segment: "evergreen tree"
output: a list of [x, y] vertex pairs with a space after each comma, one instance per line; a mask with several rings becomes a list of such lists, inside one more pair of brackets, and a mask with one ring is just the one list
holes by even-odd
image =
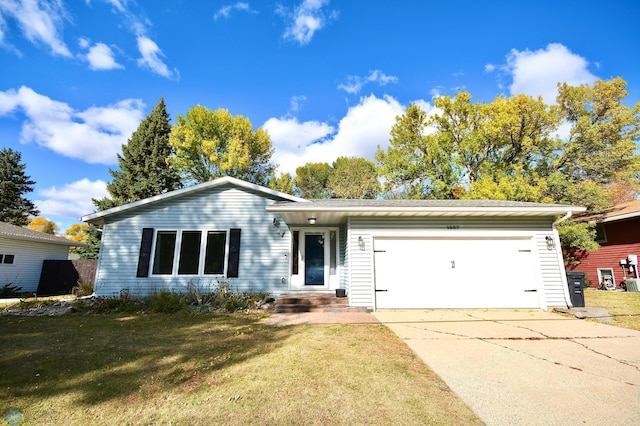
[[98, 200], [93, 200], [98, 209], [102, 210], [150, 197], [179, 188], [180, 184], [180, 179], [177, 173], [169, 166], [167, 159], [172, 153], [172, 149], [169, 143], [169, 136], [171, 129], [169, 118], [163, 98], [161, 98], [150, 114], [143, 120], [126, 145], [122, 145], [122, 155], [118, 154], [118, 159], [120, 170], [109, 170], [114, 180], [106, 185], [111, 197]]
[[9, 148], [3, 148], [0, 152], [0, 221], [20, 226], [27, 225], [29, 215], [37, 216], [39, 212], [31, 201], [23, 197], [25, 193], [33, 191], [33, 186], [35, 183], [30, 177], [25, 174], [26, 165], [21, 163], [21, 154]]
[[85, 247], [78, 247], [74, 249], [74, 253], [78, 253], [81, 259], [97, 259], [99, 254], [101, 242], [102, 230], [100, 227], [91, 224], [83, 231], [88, 236], [84, 242], [88, 245]]

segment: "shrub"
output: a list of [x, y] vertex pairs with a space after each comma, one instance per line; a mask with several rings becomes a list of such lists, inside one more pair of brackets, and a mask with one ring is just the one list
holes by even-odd
[[89, 296], [93, 294], [93, 284], [91, 283], [83, 283], [73, 288], [72, 292], [76, 297], [80, 297]]
[[163, 290], [156, 294], [151, 299], [151, 308], [154, 312], [161, 313], [174, 313], [186, 308], [187, 302], [184, 296], [180, 294]]
[[21, 293], [22, 287], [18, 287], [18, 286], [11, 283], [7, 283], [1, 288], [0, 289], [0, 298], [11, 298], [20, 297]]

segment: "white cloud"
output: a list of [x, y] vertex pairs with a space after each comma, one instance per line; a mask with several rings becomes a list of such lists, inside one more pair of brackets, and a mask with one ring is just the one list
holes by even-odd
[[75, 111], [68, 104], [53, 100], [37, 93], [30, 88], [22, 86], [19, 90], [0, 91], [0, 116], [12, 114], [22, 111], [25, 117], [20, 136], [22, 143], [34, 142], [53, 151], [71, 158], [79, 159], [88, 163], [112, 165], [117, 163], [117, 154], [144, 117], [144, 104], [138, 99], [125, 99], [115, 104], [104, 107], [92, 107], [82, 111]]
[[496, 67], [494, 64], [487, 63], [484, 68], [485, 72], [490, 72], [488, 73], [495, 71]]
[[275, 146], [277, 144], [275, 155], [294, 153], [299, 150], [309, 145], [322, 139], [328, 135], [334, 132], [334, 127], [326, 123], [315, 121], [300, 122], [295, 118], [271, 118], [264, 123], [263, 127], [269, 134]]
[[83, 57], [88, 61], [90, 70], [101, 70], [124, 69], [124, 66], [116, 62], [114, 55], [114, 53], [110, 47], [103, 43], [97, 43], [89, 48], [88, 41], [81, 39], [81, 47], [88, 48], [88, 53]]
[[169, 78], [176, 77], [178, 71], [170, 71], [167, 66], [160, 57], [164, 55], [155, 42], [146, 36], [139, 36], [137, 40], [138, 44], [138, 48], [141, 56], [138, 60], [138, 65], [143, 68], [147, 68], [159, 75]]
[[[372, 160], [379, 145], [384, 150], [389, 144], [390, 132], [397, 116], [403, 114], [406, 108], [389, 95], [378, 99], [374, 94], [360, 99], [358, 105], [351, 107], [340, 121], [336, 129], [328, 124], [314, 121], [301, 123], [292, 118], [284, 119], [271, 118], [263, 126], [269, 132], [275, 148], [274, 161], [278, 163], [280, 172], [295, 174], [296, 168], [309, 162], [324, 162], [331, 163], [340, 156], [357, 156]], [[427, 112], [433, 108], [427, 101], [415, 101]]]
[[557, 84], [565, 82], [570, 85], [591, 84], [598, 78], [587, 69], [589, 64], [586, 59], [572, 52], [562, 44], [552, 43], [545, 48], [534, 51], [527, 50], [521, 51], [514, 49], [506, 56], [507, 62], [503, 69], [512, 76], [512, 83], [509, 89], [511, 94], [525, 94], [531, 96], [542, 96], [546, 102], [555, 102], [557, 94]]
[[371, 70], [367, 76], [347, 76], [347, 83], [338, 84], [338, 88], [352, 94], [357, 94], [367, 83], [378, 83], [379, 86], [383, 86], [389, 83], [396, 83], [399, 79], [395, 76], [389, 76], [378, 70]]
[[109, 195], [104, 181], [98, 180], [93, 182], [85, 178], [81, 180], [67, 184], [60, 188], [54, 187], [42, 189], [38, 191], [42, 199], [34, 200], [34, 203], [40, 212], [40, 215], [46, 217], [69, 217], [78, 218], [95, 210], [95, 207], [92, 202], [92, 198], [103, 198]]
[[287, 20], [287, 27], [283, 36], [286, 39], [292, 40], [301, 45], [305, 45], [309, 43], [313, 37], [316, 31], [320, 30], [330, 21], [337, 18], [337, 11], [326, 11], [322, 9], [329, 3], [329, 0], [303, 0], [302, 3], [291, 11], [282, 6], [278, 8], [277, 12]]
[[0, 0], [0, 11], [4, 15], [13, 18], [18, 24], [24, 37], [34, 44], [43, 44], [49, 47], [52, 54], [67, 57], [71, 57], [72, 55], [62, 38], [62, 29], [64, 21], [69, 20], [67, 13], [61, 1], [14, 0]]
[[129, 8], [137, 3], [126, 0], [102, 0], [114, 7], [113, 12], [122, 16], [125, 23], [124, 27], [128, 28], [136, 37], [138, 49], [141, 56], [138, 60], [138, 64], [141, 68], [149, 70], [163, 77], [171, 79], [176, 79], [180, 76], [177, 69], [170, 70], [163, 60], [164, 54], [155, 41], [148, 36], [148, 28], [152, 24], [140, 13], [133, 13]]
[[214, 19], [217, 20], [220, 18], [228, 19], [234, 11], [241, 11], [253, 13], [257, 13], [251, 9], [249, 4], [244, 2], [236, 2], [236, 3], [224, 6], [219, 9], [214, 15]]

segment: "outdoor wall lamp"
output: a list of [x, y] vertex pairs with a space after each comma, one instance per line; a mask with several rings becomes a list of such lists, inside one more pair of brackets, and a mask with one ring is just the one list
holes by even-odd
[[312, 217], [308, 218], [308, 223], [311, 225], [315, 225], [316, 221], [316, 218], [315, 217]]
[[552, 236], [547, 236], [545, 237], [547, 248], [548, 250], [552, 250], [555, 248], [555, 244], [554, 240]]
[[359, 236], [358, 239], [359, 250], [364, 251], [365, 249], [365, 244], [364, 240], [362, 236]]

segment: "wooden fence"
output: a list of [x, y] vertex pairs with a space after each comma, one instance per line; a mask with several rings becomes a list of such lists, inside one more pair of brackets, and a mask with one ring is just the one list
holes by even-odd
[[75, 286], [82, 284], [94, 284], [97, 267], [97, 259], [80, 259], [78, 260], [44, 260], [37, 293], [39, 295], [53, 295], [70, 294]]

